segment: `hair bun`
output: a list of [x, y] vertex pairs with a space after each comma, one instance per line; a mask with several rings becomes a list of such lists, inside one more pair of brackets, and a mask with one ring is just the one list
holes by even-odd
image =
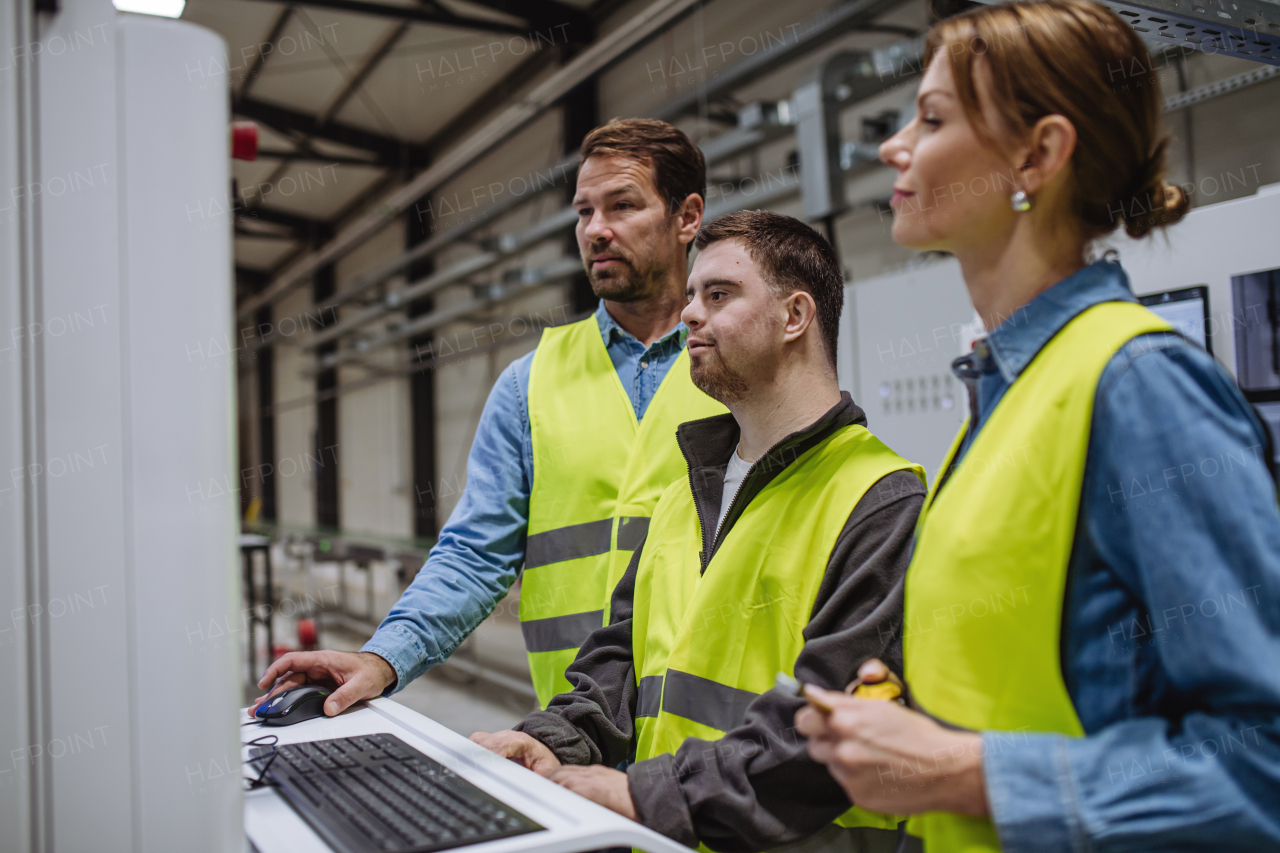
[[1181, 219], [1190, 209], [1190, 199], [1179, 185], [1166, 183], [1161, 180], [1135, 194], [1131, 207], [1135, 213], [1145, 209], [1146, 213], [1125, 218], [1124, 225], [1126, 233], [1133, 239], [1140, 239], [1148, 235], [1154, 228], [1172, 225]]
[[1165, 213], [1171, 223], [1180, 219], [1190, 210], [1190, 198], [1180, 185], [1165, 183], [1161, 186], [1165, 195]]

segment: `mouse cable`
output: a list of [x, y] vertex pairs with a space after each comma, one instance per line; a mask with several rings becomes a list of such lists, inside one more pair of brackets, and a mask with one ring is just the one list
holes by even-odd
[[242, 781], [250, 783], [241, 790], [248, 791], [271, 787], [280, 787], [277, 783], [269, 779], [264, 779], [260, 780], [250, 776], [242, 776]]
[[270, 769], [279, 753], [278, 746], [278, 736], [274, 734], [268, 734], [248, 741], [245, 745], [265, 748], [269, 746], [270, 752], [265, 754], [253, 755], [243, 762], [252, 765], [253, 762], [265, 759], [265, 762], [256, 779], [250, 779], [249, 789], [251, 790], [275, 784], [265, 779], [266, 774]]

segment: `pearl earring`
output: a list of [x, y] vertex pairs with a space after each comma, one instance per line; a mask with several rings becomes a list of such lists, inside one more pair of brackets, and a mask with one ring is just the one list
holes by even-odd
[[1011, 206], [1014, 211], [1021, 212], [1028, 212], [1032, 207], [1032, 199], [1030, 195], [1023, 190], [1018, 190], [1010, 196], [1010, 200]]

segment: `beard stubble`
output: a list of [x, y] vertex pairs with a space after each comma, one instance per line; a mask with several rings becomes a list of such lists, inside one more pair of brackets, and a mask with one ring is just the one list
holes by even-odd
[[748, 384], [743, 376], [725, 364], [717, 350], [712, 348], [710, 352], [702, 354], [697, 363], [691, 363], [691, 379], [696, 387], [712, 398], [726, 405], [742, 400], [748, 391]]

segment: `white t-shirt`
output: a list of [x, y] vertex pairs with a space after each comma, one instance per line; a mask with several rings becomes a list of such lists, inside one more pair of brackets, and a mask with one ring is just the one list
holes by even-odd
[[728, 463], [725, 474], [721, 505], [717, 527], [717, 534], [724, 520], [729, 508], [743, 481], [753, 464], [741, 459], [736, 448]]

